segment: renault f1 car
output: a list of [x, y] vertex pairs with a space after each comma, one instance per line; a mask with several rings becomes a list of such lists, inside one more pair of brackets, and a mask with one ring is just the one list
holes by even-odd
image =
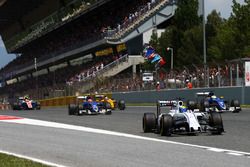
[[198, 102], [199, 104], [199, 109], [202, 111], [208, 111], [209, 109], [209, 108], [213, 107], [219, 112], [231, 111], [235, 113], [241, 111], [241, 109], [239, 101], [235, 99], [230, 101], [232, 102], [229, 105], [229, 102], [224, 99], [225, 98], [214, 96], [216, 95], [212, 92], [200, 92], [196, 93], [197, 99], [199, 98], [197, 97], [202, 97], [202, 99]]
[[71, 115], [92, 115], [103, 114], [108, 115], [112, 114], [111, 107], [109, 103], [105, 102], [99, 102], [93, 101], [91, 97], [87, 96], [78, 96], [76, 102], [76, 104], [69, 104], [68, 107], [68, 114]]
[[[163, 136], [171, 136], [171, 134], [179, 134], [183, 133], [188, 134], [195, 134], [205, 132], [210, 132], [213, 134], [221, 134], [224, 130], [222, 118], [219, 112], [212, 112], [206, 113], [196, 112], [193, 110], [195, 103], [190, 100], [187, 108], [184, 104], [182, 100], [172, 100], [170, 101], [157, 101], [157, 110], [156, 114], [154, 113], [144, 113], [143, 118], [143, 130], [146, 134], [146, 132], [154, 132], [159, 133]], [[170, 111], [162, 111], [162, 107], [167, 107], [170, 106]]]
[[118, 103], [115, 99], [107, 97], [106, 95], [100, 94], [96, 94], [95, 93], [94, 98], [97, 102], [106, 102], [110, 103], [111, 109], [114, 110], [117, 108], [121, 110], [125, 110], [126, 106], [125, 105], [125, 101], [123, 100], [119, 100]]
[[19, 97], [17, 101], [18, 102], [13, 103], [12, 105], [12, 109], [15, 110], [35, 110], [33, 109], [40, 110], [41, 108], [41, 107], [40, 103], [30, 99], [29, 97]]

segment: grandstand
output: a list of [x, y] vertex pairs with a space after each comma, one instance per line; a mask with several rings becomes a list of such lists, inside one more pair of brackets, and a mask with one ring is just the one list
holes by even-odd
[[93, 90], [94, 86], [101, 81], [114, 76], [125, 70], [132, 74], [136, 77], [137, 66], [145, 61], [141, 55], [144, 43], [143, 39], [143, 35], [149, 30], [155, 29], [168, 21], [173, 16], [176, 7], [172, 0], [137, 0], [139, 1], [127, 0], [120, 1], [112, 0], [23, 0], [22, 3], [12, 0], [2, 0], [0, 3], [0, 33], [8, 52], [16, 54], [16, 58], [6, 66], [0, 70], [1, 93], [2, 97], [7, 95], [12, 97], [25, 94], [30, 94], [35, 98], [44, 98], [65, 95], [73, 95], [77, 92], [82, 93]]

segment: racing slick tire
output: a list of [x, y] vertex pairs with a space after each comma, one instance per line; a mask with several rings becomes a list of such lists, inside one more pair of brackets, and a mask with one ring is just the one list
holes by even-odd
[[68, 113], [69, 115], [73, 115], [77, 113], [77, 106], [74, 104], [69, 104], [68, 109]]
[[19, 110], [20, 107], [19, 106], [17, 103], [15, 103], [12, 105], [12, 109], [15, 110]]
[[125, 105], [125, 101], [124, 100], [120, 100], [118, 103], [118, 108], [121, 110], [125, 110], [126, 106]]
[[154, 131], [152, 130], [155, 129], [156, 125], [156, 117], [154, 113], [144, 113], [143, 118], [143, 129], [144, 133], [150, 132]]
[[[238, 113], [241, 109], [240, 108], [240, 104], [239, 100], [234, 99], [234, 100], [231, 101], [231, 107], [234, 107], [234, 110], [231, 112], [235, 113]], [[238, 108], [238, 109], [237, 110], [237, 108]]]
[[36, 108], [34, 109], [39, 110], [41, 109], [41, 104], [37, 102]]
[[171, 136], [171, 131], [173, 124], [173, 119], [171, 115], [165, 114], [166, 115], [162, 115], [162, 117], [160, 121], [160, 135], [163, 136]]
[[222, 118], [220, 113], [216, 112], [212, 112], [210, 113], [209, 122], [209, 126], [210, 126], [216, 130], [212, 131], [213, 134], [218, 134], [220, 135], [223, 131], [224, 133], [223, 123]]
[[201, 112], [205, 112], [207, 107], [208, 109], [210, 106], [209, 101], [207, 100], [202, 100], [200, 103], [200, 108]]
[[193, 110], [197, 108], [197, 105], [195, 101], [188, 100], [187, 103], [187, 108], [191, 110]]
[[105, 115], [111, 115], [112, 113], [111, 104], [109, 103], [104, 103]]

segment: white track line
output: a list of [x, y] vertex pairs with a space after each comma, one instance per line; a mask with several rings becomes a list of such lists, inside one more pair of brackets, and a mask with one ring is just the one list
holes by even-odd
[[180, 145], [198, 148], [203, 149], [205, 149], [209, 151], [226, 153], [226, 154], [238, 156], [240, 155], [248, 157], [250, 157], [250, 152], [246, 152], [231, 150], [224, 149], [212, 147], [204, 146], [200, 145], [190, 144], [178, 142], [171, 141], [141, 136], [123, 133], [105, 130], [92, 128], [80, 126], [73, 125], [60, 123], [45, 121], [37, 120], [33, 119], [29, 119], [23, 118], [25, 119], [9, 120], [0, 120], [3, 122], [15, 123], [22, 124], [39, 126], [57, 128], [64, 129], [81, 131], [85, 132], [101, 134], [116, 136], [130, 138], [142, 140], [152, 141], [156, 142], [167, 143], [171, 144]]

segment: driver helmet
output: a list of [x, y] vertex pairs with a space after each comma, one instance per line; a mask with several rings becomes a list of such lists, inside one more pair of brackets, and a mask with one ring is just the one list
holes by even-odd
[[86, 99], [88, 103], [89, 102], [92, 102], [93, 101], [91, 97], [89, 96], [88, 95]]
[[217, 97], [214, 95], [212, 96], [210, 97], [214, 99]]
[[29, 100], [29, 96], [27, 95], [25, 95], [24, 98], [25, 100]]

